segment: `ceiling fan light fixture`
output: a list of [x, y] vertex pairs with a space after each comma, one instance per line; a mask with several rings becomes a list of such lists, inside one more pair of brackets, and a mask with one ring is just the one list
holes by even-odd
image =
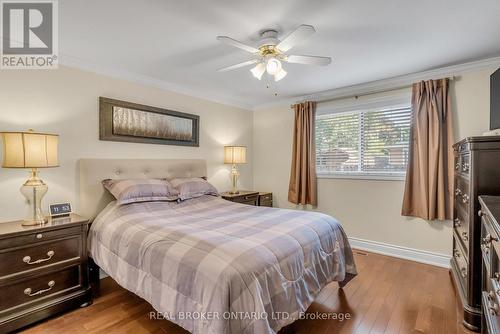
[[273, 57], [272, 57], [267, 60], [266, 69], [267, 73], [271, 75], [275, 75], [280, 72], [281, 68], [282, 70], [282, 65], [280, 61], [277, 59]]
[[259, 80], [261, 80], [263, 75], [266, 70], [266, 66], [262, 63], [260, 63], [251, 69], [250, 70], [253, 76]]
[[274, 79], [276, 82], [282, 79], [287, 75], [287, 71], [285, 71], [282, 67], [281, 70], [277, 73], [274, 75]]

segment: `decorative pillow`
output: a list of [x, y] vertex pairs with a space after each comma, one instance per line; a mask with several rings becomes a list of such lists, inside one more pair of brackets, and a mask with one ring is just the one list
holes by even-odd
[[129, 203], [153, 201], [174, 201], [178, 199], [179, 192], [166, 180], [158, 179], [121, 179], [116, 180], [110, 179], [102, 180], [102, 183], [107, 190], [115, 197], [120, 205]]
[[179, 199], [182, 200], [198, 197], [205, 195], [209, 195], [218, 196], [218, 192], [216, 188], [208, 182], [202, 178], [175, 178], [169, 180], [170, 184], [179, 192]]

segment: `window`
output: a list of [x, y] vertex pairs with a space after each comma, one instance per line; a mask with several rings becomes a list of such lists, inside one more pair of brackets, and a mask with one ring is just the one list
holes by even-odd
[[409, 103], [392, 106], [380, 106], [340, 112], [324, 111], [316, 113], [316, 130], [317, 170], [318, 176], [359, 177], [373, 176], [384, 178], [397, 178], [404, 177], [408, 160], [409, 140], [411, 116], [411, 108]]

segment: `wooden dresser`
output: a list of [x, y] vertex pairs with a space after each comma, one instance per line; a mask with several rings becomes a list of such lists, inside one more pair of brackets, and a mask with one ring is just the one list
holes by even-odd
[[228, 192], [221, 193], [221, 198], [234, 202], [251, 205], [258, 206], [267, 206], [272, 207], [273, 205], [272, 197], [272, 193], [268, 192], [248, 191], [240, 190], [238, 194], [232, 194]]
[[500, 196], [480, 196], [479, 200], [481, 207], [479, 214], [482, 222], [481, 227], [481, 243], [482, 265], [482, 291], [481, 295], [483, 315], [481, 329], [483, 333], [500, 333], [500, 237]]
[[49, 219], [49, 223], [39, 226], [22, 227], [21, 222], [0, 223], [0, 333], [7, 333], [56, 314], [74, 308], [91, 304], [91, 296], [88, 277], [87, 254], [87, 244], [88, 220], [76, 215], [70, 217], [55, 219]]
[[477, 213], [480, 208], [478, 195], [500, 195], [500, 136], [482, 136], [480, 137], [469, 137], [459, 142], [454, 145], [454, 156], [455, 170], [454, 183], [455, 195], [453, 229], [453, 256], [451, 262], [451, 270], [455, 285], [459, 293], [464, 314], [464, 325], [471, 330], [479, 331], [481, 326], [481, 253], [480, 249], [481, 239], [481, 221]]

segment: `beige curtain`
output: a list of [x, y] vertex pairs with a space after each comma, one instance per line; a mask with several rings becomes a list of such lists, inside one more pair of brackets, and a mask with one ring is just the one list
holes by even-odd
[[410, 148], [409, 161], [406, 178], [402, 210], [402, 215], [418, 217], [428, 220], [440, 220], [451, 219], [453, 215], [453, 153], [452, 146], [454, 138], [448, 79], [431, 80], [414, 84], [412, 88], [412, 124], [410, 136]]
[[314, 130], [315, 110], [316, 102], [306, 102], [294, 105], [295, 120], [292, 157], [290, 180], [289, 185], [288, 200], [293, 203], [298, 204], [306, 204], [317, 205], [316, 157]]

